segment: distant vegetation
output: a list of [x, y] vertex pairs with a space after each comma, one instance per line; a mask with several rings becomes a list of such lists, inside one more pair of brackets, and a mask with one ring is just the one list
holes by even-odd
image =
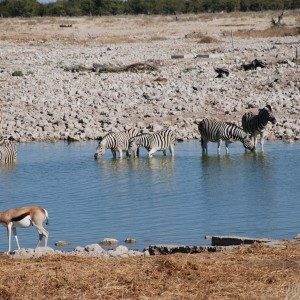
[[218, 12], [223, 11], [227, 12], [238, 11], [252, 11], [273, 10], [296, 9], [300, 8], [300, 0], [58, 0], [57, 2], [44, 4], [38, 2], [38, 0], [0, 0], [0, 17], [15, 17], [19, 16], [23, 17], [40, 16], [84, 16], [91, 15], [95, 16], [102, 15], [135, 14], [176, 14], [210, 12]]

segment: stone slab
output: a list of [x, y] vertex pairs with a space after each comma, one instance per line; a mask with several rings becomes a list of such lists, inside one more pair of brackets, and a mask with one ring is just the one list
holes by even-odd
[[212, 246], [225, 246], [240, 245], [258, 243], [265, 243], [273, 241], [271, 240], [273, 239], [261, 238], [251, 238], [247, 237], [231, 236], [205, 236], [205, 240], [206, 239], [213, 241], [211, 243]]

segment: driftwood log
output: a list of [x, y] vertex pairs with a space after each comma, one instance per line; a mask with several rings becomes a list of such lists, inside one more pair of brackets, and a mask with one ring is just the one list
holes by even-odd
[[96, 73], [111, 72], [129, 72], [148, 71], [157, 71], [157, 68], [154, 66], [147, 63], [136, 63], [123, 66], [116, 66], [109, 64], [100, 64], [94, 63], [93, 66], [93, 71], [98, 72]]
[[258, 66], [259, 67], [264, 68], [268, 65], [266, 63], [261, 61], [257, 59], [256, 59], [251, 62], [252, 63], [247, 64], [243, 64], [242, 67], [245, 71], [250, 70], [256, 70]]
[[61, 24], [58, 26], [63, 27], [72, 27], [72, 24]]
[[114, 73], [125, 72], [129, 72], [150, 71], [158, 71], [157, 67], [153, 64], [143, 62], [141, 63], [136, 63], [123, 66], [117, 66], [110, 64], [102, 64], [94, 63], [92, 68], [88, 68], [80, 65], [77, 65], [69, 67], [65, 67], [64, 71], [77, 72], [83, 72], [85, 71], [90, 72], [105, 73], [116, 72]]
[[70, 67], [65, 67], [64, 70], [67, 71], [74, 72], [72, 73], [78, 72], [82, 72], [86, 71], [90, 72], [93, 71], [93, 68], [89, 68], [79, 65], [75, 65]]

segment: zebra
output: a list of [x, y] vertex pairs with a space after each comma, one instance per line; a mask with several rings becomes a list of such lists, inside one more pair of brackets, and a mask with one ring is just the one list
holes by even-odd
[[243, 143], [243, 146], [247, 149], [253, 151], [255, 148], [253, 142], [243, 130], [243, 129], [239, 127], [235, 124], [230, 122], [220, 121], [214, 119], [204, 118], [198, 125], [198, 129], [201, 135], [201, 144], [203, 153], [207, 153], [207, 146], [208, 142], [218, 142], [218, 154], [220, 154], [222, 140], [225, 140], [226, 150], [226, 154], [230, 153], [229, 152], [228, 147], [232, 140], [238, 140]]
[[169, 129], [165, 129], [167, 130], [162, 130], [155, 133], [144, 133], [134, 137], [129, 140], [129, 152], [132, 153], [133, 151], [135, 158], [136, 156], [136, 152], [139, 146], [140, 147], [145, 147], [148, 152], [148, 157], [152, 157], [153, 153], [157, 151], [163, 151], [163, 154], [166, 155], [166, 150], [168, 147], [171, 155], [172, 156], [174, 156], [174, 148], [176, 140], [176, 136], [174, 132]]
[[0, 163], [14, 163], [16, 160], [17, 153], [15, 140], [12, 137], [2, 136], [0, 138]]
[[243, 129], [246, 133], [250, 134], [250, 136], [253, 140], [255, 146], [256, 148], [257, 142], [257, 136], [259, 133], [261, 137], [260, 141], [262, 152], [264, 149], [264, 131], [269, 121], [273, 124], [277, 123], [276, 122], [276, 119], [272, 111], [272, 109], [270, 105], [266, 105], [264, 108], [260, 109], [258, 115], [254, 115], [253, 112], [249, 112], [245, 113], [242, 117], [242, 125]]
[[126, 155], [129, 156], [128, 149], [129, 138], [139, 135], [140, 131], [136, 129], [130, 129], [125, 131], [116, 133], [112, 132], [107, 134], [102, 138], [100, 140], [95, 152], [94, 157], [97, 158], [100, 156], [104, 155], [106, 149], [111, 149], [114, 158], [116, 158], [116, 153], [118, 150], [120, 154], [120, 158], [122, 158], [122, 151], [126, 151]]

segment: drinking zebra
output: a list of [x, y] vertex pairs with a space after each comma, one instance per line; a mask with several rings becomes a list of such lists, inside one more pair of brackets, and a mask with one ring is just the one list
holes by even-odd
[[0, 139], [0, 163], [12, 163], [16, 161], [17, 150], [16, 149], [16, 144], [13, 138], [11, 137], [1, 136]]
[[100, 140], [95, 152], [94, 157], [97, 158], [100, 156], [104, 155], [106, 149], [111, 149], [114, 158], [116, 158], [116, 153], [118, 150], [120, 154], [120, 158], [122, 158], [122, 152], [126, 150], [126, 155], [129, 156], [128, 150], [129, 140], [130, 138], [135, 136], [139, 134], [139, 130], [135, 129], [130, 129], [125, 131], [116, 133], [113, 132], [109, 133], [102, 138]]
[[276, 119], [272, 111], [272, 109], [270, 105], [266, 105], [263, 109], [260, 109], [258, 115], [254, 115], [253, 112], [249, 112], [245, 113], [242, 117], [242, 125], [243, 129], [245, 132], [250, 134], [250, 136], [253, 140], [255, 146], [256, 148], [257, 142], [257, 136], [259, 133], [261, 137], [260, 142], [262, 151], [263, 150], [264, 144], [264, 131], [269, 121], [273, 124], [277, 123], [276, 122]]
[[244, 148], [252, 151], [255, 149], [254, 145], [252, 141], [245, 132], [241, 128], [234, 124], [229, 122], [220, 121], [206, 118], [201, 121], [198, 126], [198, 129], [201, 134], [201, 144], [203, 153], [207, 153], [207, 146], [208, 142], [218, 142], [218, 154], [220, 154], [222, 140], [225, 140], [226, 150], [227, 155], [229, 151], [228, 149], [229, 143], [233, 140], [238, 140], [243, 143]]
[[172, 156], [174, 156], [174, 148], [176, 140], [176, 137], [174, 132], [168, 129], [166, 130], [162, 130], [155, 133], [147, 133], [141, 134], [130, 139], [129, 144], [129, 153], [133, 152], [135, 157], [136, 156], [138, 147], [145, 147], [148, 152], [148, 157], [152, 157], [153, 153], [157, 151], [163, 151], [163, 154], [166, 155], [166, 150], [168, 147], [171, 155]]

